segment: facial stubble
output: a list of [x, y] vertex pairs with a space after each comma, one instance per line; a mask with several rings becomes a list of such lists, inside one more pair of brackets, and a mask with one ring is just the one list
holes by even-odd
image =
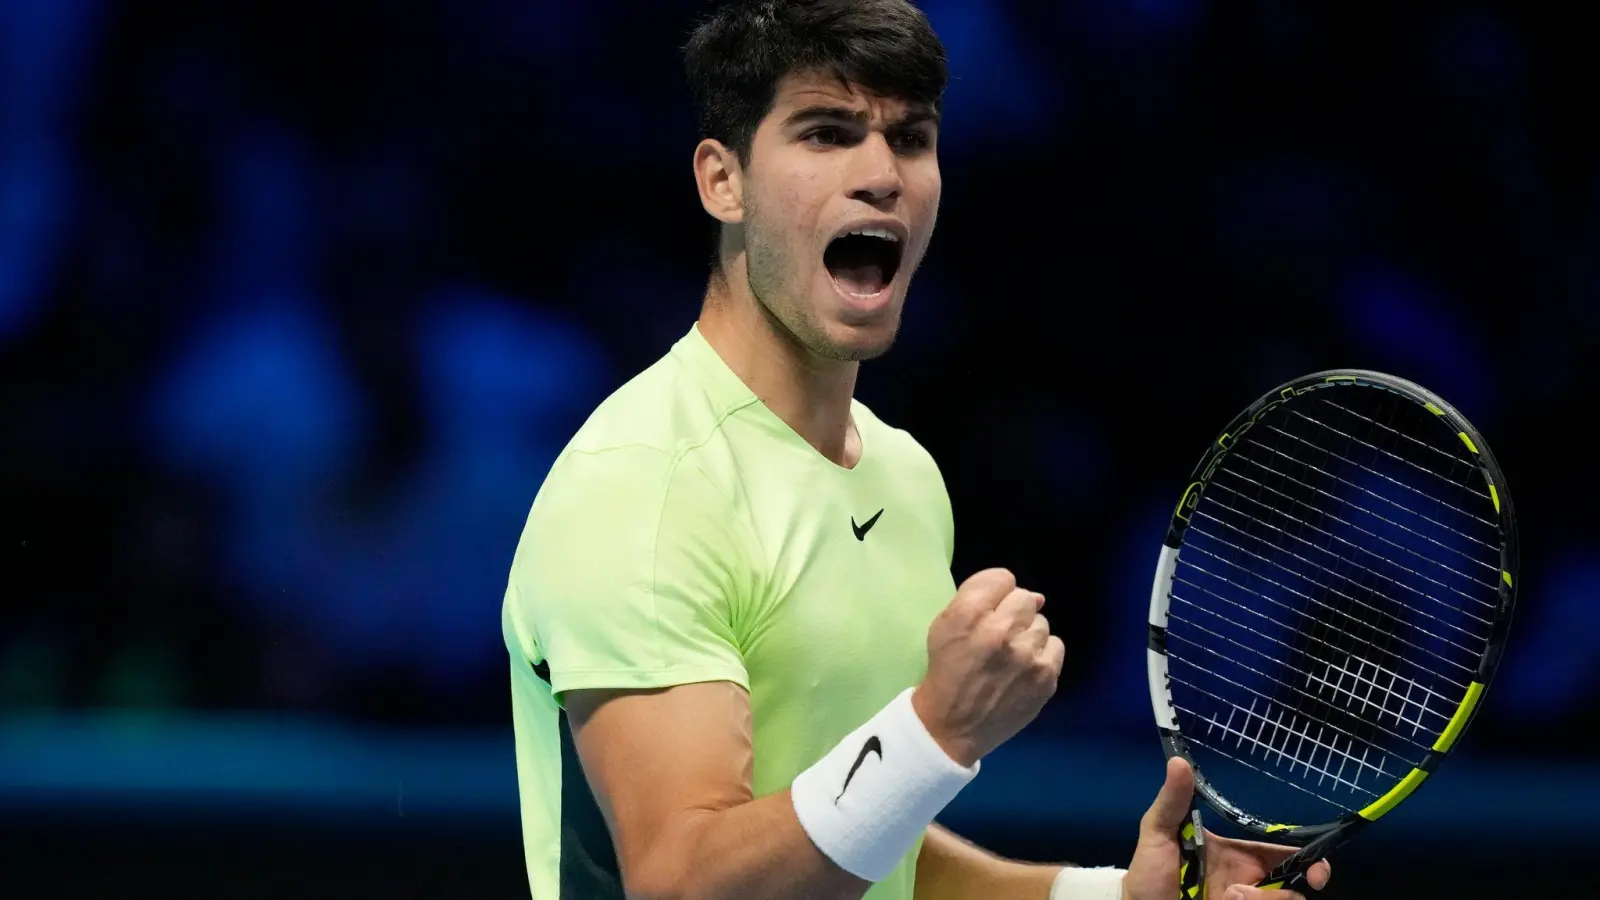
[[752, 197], [747, 196], [744, 211], [743, 236], [748, 281], [752, 294], [770, 325], [817, 356], [834, 361], [866, 361], [882, 355], [892, 347], [899, 325], [898, 317], [883, 342], [867, 346], [851, 346], [832, 341], [816, 310], [809, 306], [810, 288], [803, 256], [812, 252], [802, 241], [786, 242], [782, 230], [766, 228], [767, 220]]

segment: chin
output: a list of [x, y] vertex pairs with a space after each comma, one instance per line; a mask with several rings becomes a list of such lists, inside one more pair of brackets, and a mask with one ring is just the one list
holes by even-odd
[[899, 318], [897, 310], [892, 318], [882, 321], [860, 324], [845, 322], [833, 322], [823, 329], [824, 333], [811, 349], [821, 357], [843, 361], [867, 361], [883, 355], [894, 345], [899, 325]]
[[824, 358], [853, 361], [864, 361], [883, 355], [893, 345], [900, 323], [905, 286], [897, 281], [889, 283], [878, 295], [869, 297], [849, 294], [830, 278], [824, 277], [827, 283], [823, 286], [814, 309], [821, 313], [814, 320], [812, 350]]

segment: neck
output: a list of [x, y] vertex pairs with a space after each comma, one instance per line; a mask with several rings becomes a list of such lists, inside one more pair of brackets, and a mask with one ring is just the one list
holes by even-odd
[[851, 468], [860, 456], [860, 444], [850, 415], [859, 362], [824, 359], [803, 346], [781, 323], [775, 321], [750, 290], [741, 260], [735, 259], [725, 266], [726, 275], [712, 278], [698, 324], [701, 334], [724, 362], [772, 412], [830, 461]]

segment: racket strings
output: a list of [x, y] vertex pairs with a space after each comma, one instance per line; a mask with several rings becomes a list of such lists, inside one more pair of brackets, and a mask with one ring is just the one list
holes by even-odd
[[[1219, 625], [1227, 625], [1234, 626], [1248, 632], [1253, 636], [1287, 650], [1292, 653], [1297, 653], [1308, 660], [1313, 664], [1310, 668], [1315, 669], [1319, 665], [1326, 665], [1325, 661], [1319, 660], [1311, 655], [1304, 647], [1296, 647], [1296, 646], [1257, 629], [1252, 628], [1241, 621], [1233, 620], [1203, 604], [1193, 604], [1182, 597], [1175, 591], [1171, 595], [1171, 599], [1174, 603], [1183, 605], [1189, 609], [1193, 609], [1197, 612], [1205, 613], [1211, 617], [1216, 617], [1219, 621]], [[1331, 650], [1339, 650], [1339, 645], [1321, 638], [1323, 637], [1307, 636], [1308, 641]], [[1245, 612], [1268, 621], [1274, 625], [1278, 625], [1283, 626], [1278, 621], [1254, 610], [1248, 609], [1248, 607], [1239, 607]], [[1383, 649], [1385, 652], [1403, 665], [1408, 665], [1408, 660], [1392, 650]], [[1443, 677], [1443, 681], [1445, 681], [1463, 691], [1467, 689], [1467, 685], [1463, 682], [1455, 681], [1449, 677]], [[1188, 616], [1181, 613], [1175, 613], [1168, 609], [1168, 618], [1175, 618], [1179, 621], [1191, 621]], [[1253, 652], [1276, 661], [1280, 660], [1280, 657], [1263, 652], [1255, 647], [1247, 647]], [[1210, 593], [1210, 591], [1206, 591], [1206, 593], [1227, 604], [1236, 604], [1225, 597], [1220, 597]], [[1318, 676], [1307, 671], [1306, 676], [1308, 681], [1317, 681]], [[1416, 684], [1416, 679], [1400, 679], [1400, 681], [1406, 681], [1406, 684]], [[1306, 615], [1303, 610], [1292, 610], [1296, 612]], [[1195, 622], [1195, 628], [1204, 628], [1196, 623]], [[1184, 581], [1184, 585], [1190, 585], [1189, 581]], [[1203, 592], [1206, 589], [1200, 588]]]
[[[1329, 450], [1317, 443], [1273, 425], [1267, 425], [1269, 429], [1361, 471], [1376, 476], [1389, 483], [1407, 490], [1463, 517], [1493, 527], [1494, 521], [1465, 511], [1437, 496], [1368, 466], [1358, 463], [1336, 452]], [[1387, 498], [1359, 486], [1357, 489], [1412, 515], [1434, 524], [1440, 524], [1391, 498]], [[1460, 486], [1430, 470], [1422, 470], [1436, 476], [1452, 487]], [[1320, 424], [1325, 424], [1296, 411], [1300, 418]], [[1350, 437], [1335, 429], [1328, 429], [1341, 437]], [[1303, 460], [1295, 460], [1309, 467]]]
[[[1243, 622], [1229, 618], [1201, 603], [1192, 603], [1178, 594], [1175, 587], [1170, 594], [1171, 600], [1204, 612], [1270, 642], [1299, 653], [1302, 649], [1251, 627]], [[1289, 630], [1294, 628], [1260, 611], [1244, 605], [1179, 576], [1174, 577], [1175, 584], [1182, 584], [1200, 591], [1208, 597], [1232, 606], [1249, 615], [1253, 615], [1280, 629]], [[1261, 594], [1262, 600], [1311, 622], [1318, 622], [1313, 615], [1305, 610], [1277, 602]], [[1456, 666], [1471, 675], [1472, 669], [1418, 645], [1401, 640], [1404, 644], [1435, 657], [1449, 665]], [[1383, 648], [1383, 652], [1401, 664], [1410, 664], [1409, 658], [1391, 649]], [[1337, 650], [1340, 646], [1308, 633], [1306, 637], [1312, 642]], [[1467, 683], [1439, 675], [1442, 679], [1455, 686], [1466, 690]], [[1355, 638], [1348, 632], [1339, 631], [1343, 635]], [[1328, 625], [1330, 630], [1340, 631], [1335, 626]], [[1193, 567], [1202, 571], [1206, 571], [1197, 565]]]
[[[1302, 793], [1334, 809], [1339, 814], [1353, 812], [1354, 808], [1311, 790], [1290, 779], [1255, 765], [1210, 743], [1196, 739], [1190, 739], [1189, 744], [1203, 748], [1221, 757]], [[1179, 712], [1192, 716], [1197, 714], [1182, 707], [1178, 707]], [[1364, 788], [1358, 790], [1366, 792]]]
[[[1353, 807], [1331, 799], [1311, 790], [1292, 780], [1256, 765], [1224, 750], [1201, 741], [1196, 740], [1189, 742], [1236, 764], [1244, 767], [1276, 782], [1294, 789], [1334, 809], [1336, 815], [1355, 811]], [[1181, 712], [1190, 712], [1179, 707]]]
[[[1372, 690], [1386, 690], [1392, 695], [1401, 697], [1400, 711], [1393, 713], [1397, 724], [1413, 725], [1413, 736], [1425, 726], [1418, 720], [1407, 719], [1403, 714], [1409, 705], [1412, 692], [1421, 687], [1420, 696], [1430, 700], [1438, 694], [1413, 678], [1407, 678], [1364, 659], [1354, 672], [1344, 666], [1314, 657], [1304, 649], [1229, 619], [1204, 606], [1192, 605], [1174, 593], [1172, 600], [1183, 606], [1216, 617], [1220, 624], [1236, 626], [1248, 631], [1253, 636], [1303, 657], [1312, 664], [1296, 673], [1303, 675], [1307, 684], [1314, 682], [1356, 700], [1355, 690], [1342, 687], [1344, 676], [1352, 677], [1358, 689], [1362, 683], [1369, 685], [1363, 705], [1369, 707]], [[1169, 617], [1212, 636], [1216, 636], [1276, 665], [1281, 662], [1281, 656], [1221, 635], [1206, 628], [1184, 614], [1174, 614], [1169, 611]], [[1339, 646], [1320, 638], [1312, 637], [1313, 642], [1337, 651]], [[1381, 675], [1389, 676], [1389, 686], [1378, 685], [1376, 678]], [[1448, 717], [1434, 710], [1424, 708], [1426, 712], [1446, 721]], [[1396, 693], [1401, 683], [1407, 687], [1404, 696]], [[1374, 666], [1372, 677], [1366, 675], [1366, 665]], [[1448, 683], [1466, 690], [1467, 685], [1452, 681]], [[1328, 681], [1336, 672], [1340, 674], [1338, 681]]]
[[[1214, 538], [1215, 542], [1307, 583], [1308, 587], [1331, 594], [1348, 601], [1353, 605], [1395, 622], [1403, 621], [1401, 616], [1355, 599], [1348, 590], [1363, 590], [1364, 586], [1357, 580], [1309, 560], [1291, 551], [1286, 551], [1287, 555], [1345, 583], [1347, 589], [1343, 591], [1321, 583], [1314, 578], [1269, 558], [1222, 538]], [[1354, 618], [1352, 614], [1316, 600], [1309, 595], [1295, 590], [1248, 567], [1206, 550], [1202, 547], [1197, 547], [1200, 551], [1224, 564], [1247, 574], [1252, 575], [1276, 588], [1293, 593], [1309, 602], [1316, 603], [1330, 611]], [[1437, 621], [1446, 628], [1459, 632], [1476, 642], [1486, 641], [1487, 637], [1479, 635], [1465, 627], [1440, 618], [1420, 608], [1413, 608], [1415, 614]], [[1204, 518], [1249, 538], [1253, 536], [1234, 526], [1202, 512], [1197, 512], [1197, 518]], [[1449, 643], [1454, 647], [1468, 653], [1478, 652], [1432, 633], [1424, 631], [1426, 635]], [[1489, 623], [1475, 617], [1466, 615], [1485, 625]], [[1280, 548], [1270, 545], [1269, 552]], [[1405, 587], [1399, 583], [1393, 582], [1396, 586]], [[1381, 573], [1371, 572], [1381, 578]], [[1434, 599], [1423, 594], [1424, 599]], [[1223, 510], [1231, 511], [1224, 505]]]
[[[1320, 397], [1295, 399], [1268, 413], [1223, 457], [1194, 507], [1169, 596], [1168, 654], [1175, 702], [1186, 741], [1256, 776], [1249, 785], [1230, 785], [1226, 793], [1254, 811], [1283, 807], [1284, 820], [1311, 821], [1304, 794], [1343, 812], [1380, 796], [1416, 766], [1447, 727], [1486, 648], [1497, 603], [1500, 535], [1476, 464], [1437, 417], [1399, 395], [1371, 388], [1337, 389], [1338, 401]], [[1287, 785], [1301, 800], [1298, 807], [1266, 792]], [[1472, 574], [1482, 568], [1494, 573], [1490, 581]]]
[[[1441, 449], [1436, 446], [1367, 417], [1330, 399], [1324, 397], [1319, 398], [1320, 402], [1346, 415], [1363, 421], [1411, 445], [1421, 448], [1446, 460], [1452, 464], [1452, 468], [1459, 467], [1465, 470], [1465, 479], [1471, 479], [1478, 474], [1475, 464], [1461, 457]], [[1410, 461], [1401, 460], [1421, 470], [1435, 475], [1450, 484], [1456, 484], [1454, 478], [1442, 475]], [[1491, 500], [1487, 493], [1471, 488], [1470, 481], [1466, 486], [1469, 493], [1483, 500]], [[1396, 459], [1401, 457], [1386, 450], [1379, 451]]]
[[[1249, 497], [1220, 481], [1214, 481], [1211, 487], [1219, 487], [1233, 496], [1237, 496], [1280, 516], [1295, 525], [1311, 531], [1333, 543], [1370, 558], [1374, 561], [1444, 588], [1474, 603], [1487, 603], [1480, 598], [1426, 575], [1383, 554], [1306, 521], [1301, 517], [1253, 497]], [[1333, 512], [1319, 510], [1293, 498], [1259, 481], [1237, 472], [1230, 471], [1217, 473], [1255, 486], [1258, 494], [1264, 491], [1294, 502], [1294, 506], [1303, 506], [1313, 512], [1320, 513], [1328, 522], [1348, 528], [1365, 537], [1384, 542], [1393, 543]], [[1344, 560], [1362, 571], [1399, 588], [1409, 590], [1424, 599], [1433, 600], [1430, 595], [1392, 577], [1353, 560]], [[1284, 532], [1291, 539], [1332, 556], [1339, 557], [1302, 536]], [[1277, 475], [1287, 481], [1295, 480], [1266, 466], [1261, 466], [1268, 474]], [[1487, 584], [1463, 575], [1477, 587], [1495, 588], [1493, 584]], [[1366, 513], [1374, 518], [1383, 519], [1351, 504], [1354, 513]], [[1219, 503], [1224, 511], [1232, 512], [1241, 517], [1248, 517], [1244, 514]], [[1450, 609], [1458, 608], [1447, 601], [1443, 604]], [[1479, 617], [1478, 621], [1488, 626], [1488, 620]], [[1240, 457], [1247, 463], [1256, 464], [1247, 457]]]
[[[1388, 503], [1400, 511], [1421, 520], [1429, 525], [1446, 529], [1453, 534], [1471, 539], [1471, 537], [1400, 503], [1324, 470], [1312, 464], [1294, 458], [1275, 450], [1274, 452], [1360, 492]], [[1413, 535], [1421, 537], [1431, 543], [1479, 564], [1483, 563], [1422, 533], [1368, 509], [1364, 509], [1353, 503], [1344, 501], [1354, 510], [1368, 515], [1387, 525], [1393, 526]], [[1434, 559], [1390, 540], [1379, 537], [1383, 541], [1464, 577], [1471, 578], [1450, 568], [1440, 560]], [[1363, 466], [1352, 464], [1365, 473], [1373, 474], [1388, 480], [1393, 480], [1388, 476]], [[1282, 434], [1289, 434], [1273, 426], [1267, 427]], [[1478, 521], [1493, 526], [1491, 522], [1473, 517]], [[1297, 440], [1304, 440], [1296, 436], [1287, 435]], [[1482, 541], [1477, 541], [1484, 546], [1490, 546]]]
[[[1329, 510], [1323, 510], [1282, 493], [1240, 472], [1231, 470], [1224, 473], [1244, 481], [1257, 488], [1288, 500], [1295, 506], [1308, 508], [1325, 515], [1332, 521], [1351, 528], [1364, 536], [1396, 548], [1424, 562], [1436, 565], [1450, 573], [1478, 585], [1485, 584], [1469, 574], [1461, 572], [1443, 561], [1419, 552], [1359, 526]], [[1358, 502], [1333, 497], [1352, 513], [1366, 516], [1378, 522], [1424, 540], [1476, 565], [1495, 569], [1481, 559], [1365, 507]], [[1327, 493], [1241, 453], [1240, 460], [1260, 470], [1263, 474], [1330, 497]], [[1430, 525], [1445, 529], [1454, 535], [1492, 551], [1497, 550], [1492, 545], [1473, 536], [1437, 523], [1425, 516], [1415, 514]], [[1393, 560], [1368, 549], [1372, 555], [1392, 564]]]
[[[1291, 693], [1314, 700], [1322, 700], [1317, 694], [1274, 677], [1260, 670], [1231, 658], [1199, 642], [1180, 637], [1176, 638], [1204, 652], [1234, 663], [1238, 667]], [[1185, 659], [1188, 665], [1213, 678], [1233, 686], [1257, 699], [1269, 702], [1281, 699], [1282, 695], [1274, 696], [1208, 669], [1189, 659]], [[1307, 685], [1313, 682], [1330, 687], [1336, 693], [1346, 694], [1354, 705], [1358, 703], [1370, 706], [1370, 686], [1365, 698], [1358, 697], [1354, 691], [1360, 689], [1360, 681], [1354, 682], [1354, 689], [1342, 689], [1342, 674], [1338, 683], [1328, 682], [1325, 678], [1306, 674]], [[1390, 752], [1372, 740], [1342, 730], [1330, 725], [1340, 735], [1365, 744], [1384, 753]], [[1428, 750], [1426, 746], [1375, 723], [1375, 727], [1421, 751]], [[1247, 650], [1254, 649], [1195, 624], [1196, 629], [1206, 634]], [[1174, 681], [1191, 687], [1195, 686], [1174, 676]], [[1380, 704], [1386, 699], [1380, 695]], [[1350, 674], [1341, 667], [1341, 671]]]
[[[1232, 708], [1226, 721], [1219, 721], [1215, 714], [1202, 717], [1193, 710], [1179, 706], [1180, 711], [1198, 717], [1206, 726], [1202, 737], [1196, 736], [1190, 742], [1227, 755], [1226, 745], [1231, 736], [1236, 751], [1248, 747], [1248, 753], [1253, 759], [1258, 748], [1262, 751], [1263, 763], [1270, 759], [1275, 769], [1287, 762], [1291, 775], [1298, 765], [1305, 775], [1317, 773], [1320, 787], [1325, 782], [1334, 787], [1344, 786], [1352, 796], [1359, 794], [1376, 799], [1377, 792], [1344, 775], [1353, 763], [1352, 774], [1370, 770], [1380, 778], [1388, 778], [1385, 756], [1380, 752], [1377, 763], [1372, 761], [1370, 746], [1362, 747], [1358, 757], [1354, 740], [1348, 742], [1345, 749], [1338, 747], [1338, 734], [1330, 736], [1321, 725], [1313, 737], [1308, 723], [1291, 713], [1288, 723], [1284, 723], [1285, 709], [1280, 706], [1276, 717], [1272, 717], [1270, 703], [1259, 713], [1254, 702], [1249, 709]], [[1336, 806], [1344, 808], [1336, 799], [1309, 792]], [[1291, 784], [1282, 776], [1256, 769]], [[1246, 761], [1230, 755], [1232, 759], [1248, 765]], [[1235, 717], [1243, 714], [1238, 725], [1234, 724]], [[1324, 755], [1320, 763], [1316, 758], [1319, 751]], [[1332, 765], [1335, 759], [1340, 760], [1337, 769]], [[1213, 736], [1220, 730], [1220, 739]], [[1276, 742], [1281, 735], [1281, 746]]]

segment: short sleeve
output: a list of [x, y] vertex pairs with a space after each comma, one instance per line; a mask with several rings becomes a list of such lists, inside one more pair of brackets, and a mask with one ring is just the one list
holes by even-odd
[[567, 454], [552, 470], [533, 505], [512, 568], [507, 595], [508, 615], [531, 663], [545, 662], [554, 693], [583, 689], [645, 689], [724, 679], [748, 687], [748, 678], [733, 625], [748, 564], [730, 505], [700, 470], [655, 448], [637, 446]]

